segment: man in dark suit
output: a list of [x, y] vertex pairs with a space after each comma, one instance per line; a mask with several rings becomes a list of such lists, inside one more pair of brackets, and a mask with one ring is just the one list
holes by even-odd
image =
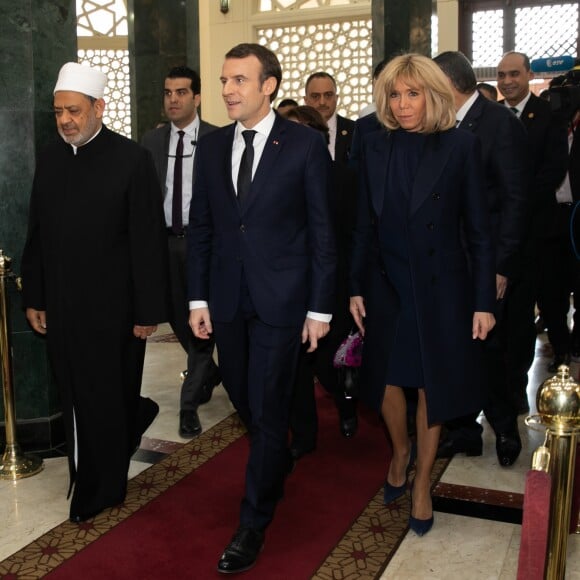
[[[488, 401], [484, 409], [487, 418], [496, 434], [496, 449], [500, 466], [513, 465], [522, 449], [517, 423], [517, 412], [508, 387], [508, 371], [503, 354], [512, 338], [506, 328], [504, 314], [506, 306], [513, 298], [511, 288], [519, 279], [518, 259], [524, 237], [527, 206], [526, 194], [525, 131], [515, 116], [499, 104], [491, 102], [478, 92], [476, 77], [469, 61], [460, 51], [446, 51], [434, 59], [449, 79], [455, 100], [458, 128], [473, 132], [479, 137], [485, 174], [485, 186], [496, 256], [496, 326], [484, 344], [488, 391]], [[438, 457], [449, 457], [456, 453], [465, 453], [469, 455], [482, 455], [481, 426], [474, 415], [449, 422], [447, 435], [439, 445]]]
[[498, 66], [497, 74], [498, 88], [505, 98], [504, 105], [513, 111], [523, 124], [527, 133], [528, 158], [530, 170], [528, 192], [531, 207], [529, 234], [524, 245], [521, 283], [513, 289], [517, 296], [510, 303], [506, 314], [512, 340], [507, 352], [510, 369], [510, 384], [516, 397], [524, 397], [527, 385], [527, 373], [534, 358], [535, 344], [534, 305], [537, 300], [545, 323], [549, 329], [549, 338], [554, 350], [554, 361], [550, 368], [555, 369], [560, 363], [569, 361], [569, 335], [565, 318], [558, 315], [559, 307], [553, 300], [553, 283], [558, 287], [562, 283], [550, 274], [561, 269], [558, 264], [563, 258], [555, 248], [562, 226], [569, 216], [570, 207], [557, 203], [556, 192], [563, 182], [567, 169], [568, 150], [566, 126], [552, 114], [549, 103], [530, 92], [529, 83], [533, 77], [529, 59], [524, 53], [510, 52], [503, 56]]
[[217, 367], [212, 359], [214, 340], [202, 341], [194, 337], [188, 324], [189, 312], [187, 298], [186, 252], [186, 234], [193, 187], [193, 177], [195, 154], [198, 138], [217, 128], [201, 120], [197, 112], [201, 99], [201, 81], [197, 72], [185, 66], [178, 66], [170, 71], [164, 81], [164, 108], [169, 124], [146, 133], [141, 144], [152, 153], [159, 180], [163, 190], [163, 201], [169, 253], [169, 279], [171, 303], [170, 325], [187, 355], [187, 365], [181, 390], [179, 434], [185, 438], [196, 437], [203, 431], [197, 411], [198, 405], [209, 401], [214, 386], [221, 381]]
[[318, 111], [326, 122], [329, 129], [328, 149], [333, 161], [333, 195], [335, 200], [338, 264], [336, 303], [333, 309], [333, 325], [327, 338], [321, 344], [315, 355], [303, 355], [300, 360], [293, 399], [291, 423], [292, 438], [291, 453], [296, 459], [315, 449], [317, 436], [317, 414], [314, 393], [314, 374], [325, 389], [332, 394], [338, 411], [340, 432], [348, 439], [354, 436], [358, 427], [355, 399], [346, 396], [337, 371], [333, 366], [334, 353], [353, 327], [354, 323], [348, 309], [348, 259], [350, 251], [350, 242], [356, 211], [356, 174], [347, 164], [355, 122], [336, 114], [338, 95], [334, 78], [326, 72], [314, 72], [306, 80], [304, 102]]
[[196, 336], [205, 340], [214, 332], [225, 387], [250, 435], [250, 447], [239, 527], [217, 565], [220, 573], [238, 573], [253, 566], [263, 545], [264, 532], [282, 495], [284, 480], [293, 465], [287, 443], [291, 394], [300, 344], [308, 342], [310, 351], [316, 350], [319, 340], [328, 333], [333, 303], [336, 261], [330, 189], [330, 159], [318, 132], [278, 116], [271, 108], [281, 80], [281, 67], [274, 53], [257, 44], [241, 44], [227, 52], [221, 74], [222, 94], [229, 116], [235, 123], [206, 135], [200, 142], [188, 237], [188, 267], [191, 328]]
[[312, 106], [323, 116], [329, 128], [329, 151], [333, 160], [340, 164], [347, 164], [354, 126], [354, 121], [341, 116], [336, 113], [338, 98], [337, 88], [335, 80], [328, 72], [314, 72], [306, 80], [304, 101], [306, 105]]

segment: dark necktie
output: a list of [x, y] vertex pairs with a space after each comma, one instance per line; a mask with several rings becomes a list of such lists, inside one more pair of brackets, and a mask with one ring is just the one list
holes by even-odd
[[243, 203], [249, 192], [252, 179], [252, 172], [254, 157], [253, 139], [256, 133], [254, 130], [244, 130], [242, 133], [246, 146], [241, 159], [237, 182], [237, 189], [238, 199], [240, 203]]
[[183, 140], [185, 132], [181, 130], [178, 131], [179, 137], [175, 153], [174, 175], [173, 184], [172, 213], [172, 230], [177, 235], [181, 235], [183, 231], [182, 202], [182, 163], [184, 147]]
[[510, 107], [510, 109], [516, 116], [517, 117], [519, 118], [519, 112], [517, 108], [515, 107]]

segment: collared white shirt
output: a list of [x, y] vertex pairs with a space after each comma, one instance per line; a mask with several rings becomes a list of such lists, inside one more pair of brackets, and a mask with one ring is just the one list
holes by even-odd
[[508, 104], [507, 100], [504, 100], [504, 104], [507, 108], [512, 109], [517, 109], [517, 113], [514, 112], [518, 118], [520, 118], [522, 113], [530, 98], [531, 94], [529, 91], [525, 98], [516, 105], [514, 106]]
[[459, 109], [456, 114], [456, 126], [460, 126], [462, 122], [466, 115], [477, 99], [479, 95], [479, 91], [474, 91], [468, 99]]
[[182, 222], [184, 227], [188, 224], [189, 218], [189, 209], [192, 195], [193, 163], [196, 148], [200, 122], [198, 114], [195, 118], [189, 125], [182, 129], [180, 129], [172, 123], [171, 124], [168, 154], [168, 161], [165, 186], [164, 207], [165, 222], [169, 228], [172, 224], [172, 207], [175, 155], [179, 136], [177, 131], [181, 130], [185, 131], [182, 164]]
[[336, 111], [329, 120], [328, 118], [327, 124], [329, 131], [329, 140], [328, 149], [332, 159], [334, 162], [335, 158], [336, 139], [337, 133], [337, 116]]
[[[267, 139], [272, 130], [276, 117], [274, 112], [271, 108], [268, 114], [251, 129], [256, 131], [253, 141], [254, 157], [252, 169], [252, 180], [255, 174], [256, 169], [262, 156]], [[239, 121], [235, 128], [233, 145], [232, 150], [232, 180], [237, 194], [237, 179], [242, 156], [246, 146], [242, 133], [246, 129]]]

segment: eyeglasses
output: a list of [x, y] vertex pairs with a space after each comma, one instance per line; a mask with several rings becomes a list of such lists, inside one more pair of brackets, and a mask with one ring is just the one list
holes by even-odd
[[[186, 155], [185, 151], [181, 156], [178, 156], [174, 154], [167, 154], [168, 159], [169, 158], [175, 158], [179, 157], [183, 159], [193, 157], [197, 143], [197, 127], [195, 131], [194, 139], [190, 141], [191, 147], [192, 145], [192, 149], [191, 153], [187, 153]], [[185, 143], [185, 138], [184, 141]]]
[[174, 154], [167, 154], [167, 157], [170, 158], [183, 158], [181, 159], [189, 158], [193, 157], [195, 151], [195, 147], [196, 143], [192, 142], [192, 143], [194, 146], [194, 148], [191, 153], [187, 154], [185, 154], [185, 153], [179, 156]]

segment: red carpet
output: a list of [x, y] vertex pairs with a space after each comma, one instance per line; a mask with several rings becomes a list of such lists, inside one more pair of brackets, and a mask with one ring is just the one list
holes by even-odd
[[[52, 578], [94, 580], [133, 579], [201, 579], [218, 577], [215, 564], [237, 525], [248, 446], [247, 439], [243, 437], [73, 557], [48, 574]], [[320, 425], [317, 451], [301, 459], [287, 481], [284, 499], [280, 503], [273, 523], [267, 531], [265, 548], [256, 566], [244, 576], [259, 579], [306, 579], [311, 577], [318, 567], [379, 489], [386, 475], [388, 452], [385, 436], [377, 418], [370, 413], [360, 413], [358, 434], [351, 440], [346, 440], [339, 433], [336, 411], [330, 397], [319, 394], [318, 401]]]

